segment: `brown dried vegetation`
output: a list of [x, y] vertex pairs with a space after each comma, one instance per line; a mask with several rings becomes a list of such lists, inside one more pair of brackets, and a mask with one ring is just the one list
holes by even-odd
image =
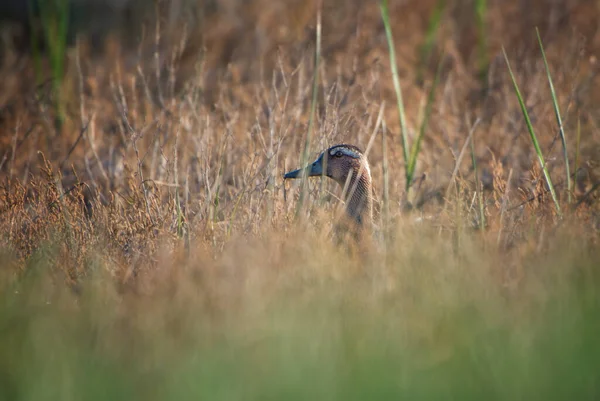
[[[146, 27], [148, 32], [136, 53], [114, 41], [100, 54], [92, 55], [82, 39], [69, 51], [64, 86], [68, 117], [58, 132], [53, 124], [51, 93], [47, 86], [35, 87], [30, 59], [23, 55], [4, 58], [1, 106], [2, 241], [23, 261], [50, 239], [64, 238], [67, 277], [76, 281], [85, 271], [84, 255], [91, 249], [107, 248], [106, 256], [119, 261], [128, 272], [131, 264], [152, 261], [160, 243], [206, 244], [218, 251], [233, 233], [264, 233], [288, 226], [294, 204], [294, 190], [285, 191], [280, 176], [284, 166], [294, 166], [307, 126], [314, 38], [313, 30], [314, 2], [282, 2], [268, 7], [259, 0], [243, 5], [227, 1], [205, 17], [205, 24], [167, 30], [159, 24]], [[472, 31], [472, 5], [459, 2], [448, 5], [435, 46], [435, 60], [420, 66], [417, 57], [433, 2], [395, 4], [392, 14], [411, 134], [418, 125], [427, 88], [442, 53], [444, 66], [429, 128], [418, 164], [418, 212], [431, 216], [435, 224], [453, 231], [458, 223], [448, 212], [451, 203], [462, 210], [461, 215], [474, 215], [472, 169], [463, 157], [455, 182], [448, 181], [474, 119], [482, 119], [474, 132], [490, 230], [499, 233], [504, 245], [514, 244], [509, 236], [520, 219], [555, 220], [504, 65], [497, 52], [503, 43], [512, 57], [551, 170], [561, 194], [565, 194], [560, 147], [533, 27], [539, 26], [546, 45], [560, 102], [563, 106], [571, 154], [580, 153], [575, 179], [575, 205], [568, 219], [582, 218], [591, 233], [597, 230], [597, 187], [600, 145], [596, 123], [598, 34], [590, 24], [590, 12], [599, 13], [590, 3], [573, 1], [558, 5], [536, 1], [526, 7], [491, 1], [488, 22], [490, 65], [486, 83], [478, 80], [475, 54], [477, 32]], [[339, 141], [367, 145], [380, 104], [386, 102], [384, 118], [388, 131], [388, 155], [391, 173], [390, 196], [394, 221], [404, 218], [398, 206], [404, 202], [400, 139], [383, 30], [376, 4], [325, 2], [322, 70], [314, 151]], [[373, 146], [370, 156], [377, 196], [381, 200], [381, 147]], [[580, 148], [575, 151], [575, 130], [578, 118], [581, 124]], [[421, 86], [414, 78], [421, 68], [426, 79]], [[158, 29], [158, 48], [154, 44], [152, 29]], [[154, 47], [157, 55], [143, 50]]]

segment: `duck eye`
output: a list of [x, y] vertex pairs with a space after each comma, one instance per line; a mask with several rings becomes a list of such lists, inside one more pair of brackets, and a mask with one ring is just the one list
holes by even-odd
[[343, 156], [343, 153], [340, 151], [338, 151], [335, 153], [335, 157], [339, 157], [338, 158]]

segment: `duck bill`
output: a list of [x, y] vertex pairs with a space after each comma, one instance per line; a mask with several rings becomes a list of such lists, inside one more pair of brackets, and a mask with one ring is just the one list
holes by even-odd
[[294, 170], [284, 174], [284, 179], [292, 179], [301, 178], [303, 174], [305, 174], [310, 177], [311, 176], [321, 176], [323, 173], [323, 169], [322, 165], [321, 158], [320, 158], [314, 162], [310, 165], [305, 168], [301, 169]]

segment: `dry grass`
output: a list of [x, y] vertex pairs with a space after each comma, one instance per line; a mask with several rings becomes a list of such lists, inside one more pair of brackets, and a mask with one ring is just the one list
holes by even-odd
[[[598, 311], [600, 206], [598, 63], [597, 5], [584, 1], [532, 1], [526, 11], [502, 1], [490, 1], [486, 23], [489, 65], [486, 81], [480, 81], [480, 58], [472, 3], [447, 2], [430, 62], [421, 67], [419, 54], [434, 1], [394, 2], [390, 5], [410, 139], [414, 141], [441, 54], [445, 54], [430, 120], [418, 160], [414, 199], [407, 205], [399, 127], [384, 31], [377, 4], [358, 1], [324, 2], [322, 58], [312, 153], [340, 141], [367, 147], [383, 102], [387, 161], [383, 158], [381, 129], [369, 154], [378, 210], [383, 210], [384, 189], [389, 191], [388, 219], [378, 212], [376, 220], [387, 239], [339, 246], [330, 240], [339, 189], [329, 183], [311, 182], [304, 219], [293, 220], [299, 188], [281, 181], [283, 170], [297, 167], [308, 127], [313, 70], [315, 2], [255, 2], [224, 2], [200, 24], [168, 30], [164, 25], [149, 24], [139, 49], [128, 49], [109, 37], [101, 54], [94, 54], [83, 39], [69, 51], [63, 86], [66, 118], [60, 130], [56, 128], [49, 84], [36, 88], [31, 60], [25, 55], [3, 58], [0, 91], [0, 289], [0, 399], [188, 399], [297, 399], [432, 398], [494, 398], [595, 399], [598, 394]], [[556, 216], [501, 54], [500, 46], [505, 45], [565, 213], [562, 220]], [[568, 205], [559, 135], [534, 27], [539, 26], [563, 119], [574, 181], [573, 203]], [[487, 227], [478, 231], [480, 215], [467, 139], [472, 132]], [[384, 188], [383, 164], [389, 169], [389, 188]]]

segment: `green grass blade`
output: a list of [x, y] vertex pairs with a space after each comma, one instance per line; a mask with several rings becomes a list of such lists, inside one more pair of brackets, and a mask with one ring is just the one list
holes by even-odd
[[560, 111], [554, 87], [542, 42], [537, 26], [536, 29], [536, 33], [541, 52], [545, 67], [552, 99], [555, 114], [563, 147], [563, 156], [565, 164], [566, 176], [568, 203], [571, 203], [571, 196], [572, 190], [570, 174], [569, 163], [565, 133]]
[[549, 189], [559, 217], [562, 217], [562, 213], [560, 207], [553, 184], [544, 159], [543, 154], [538, 141], [524, 102], [514, 75], [504, 47], [502, 47], [503, 53], [514, 88], [517, 97], [534, 147]]
[[420, 67], [418, 72], [417, 81], [422, 83], [425, 68], [432, 54], [434, 44], [435, 44], [438, 32], [441, 25], [441, 20], [445, 6], [445, 0], [438, 0], [430, 16], [428, 26], [425, 35], [425, 39], [420, 51]]
[[397, 100], [397, 104], [401, 129], [401, 136], [406, 178], [406, 188], [407, 192], [413, 178], [409, 174], [408, 164], [409, 162], [409, 152], [405, 114], [399, 77], [396, 60], [395, 50], [389, 15], [388, 0], [382, 0], [380, 3], [380, 7], [382, 18], [386, 33], [386, 37], [388, 45], [391, 71]]
[[37, 2], [40, 12], [40, 18], [44, 39], [44, 43], [47, 48], [47, 54], [52, 75], [52, 84], [54, 99], [54, 105], [56, 110], [55, 121], [55, 127], [59, 133], [65, 118], [65, 109], [62, 91], [62, 85], [64, 74], [64, 64], [67, 47], [68, 26], [69, 14], [69, 2], [66, 0], [59, 0], [52, 2], [38, 0]]
[[426, 130], [431, 113], [434, 97], [435, 99], [435, 93], [439, 80], [442, 64], [445, 56], [442, 56], [439, 62], [434, 80], [431, 88], [429, 92], [425, 109], [425, 113], [421, 124], [418, 136], [412, 146], [407, 171], [408, 171], [407, 176], [411, 177], [411, 183], [415, 173], [416, 163], [420, 149], [420, 146]]

